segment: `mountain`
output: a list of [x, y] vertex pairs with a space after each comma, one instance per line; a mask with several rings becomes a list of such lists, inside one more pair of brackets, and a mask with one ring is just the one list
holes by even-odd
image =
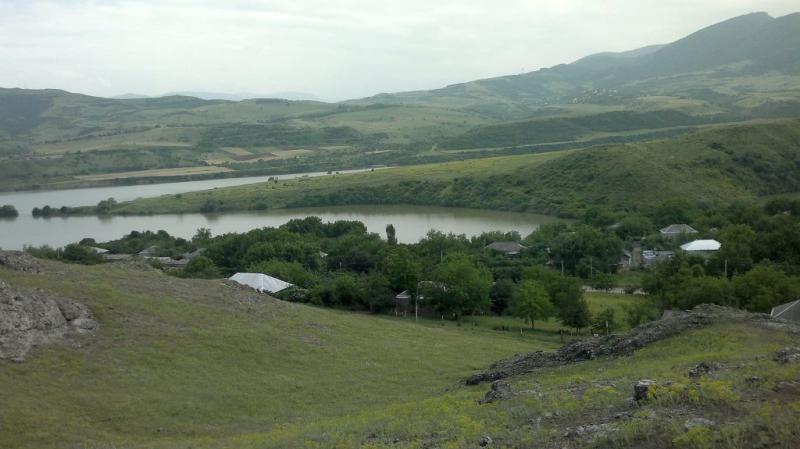
[[115, 99], [119, 99], [123, 100], [130, 99], [139, 99], [150, 98], [149, 96], [141, 94], [131, 93], [125, 93], [125, 94], [114, 96], [109, 98]]
[[174, 95], [194, 97], [207, 100], [219, 100], [238, 101], [254, 99], [281, 99], [295, 101], [320, 101], [320, 98], [310, 93], [286, 91], [282, 92], [276, 92], [265, 94], [260, 94], [244, 92], [236, 93], [206, 92], [200, 91], [183, 91], [179, 92], [170, 92], [162, 96], [172, 96]]
[[[460, 83], [434, 90], [387, 94], [339, 103], [269, 98], [250, 93], [187, 92], [151, 98], [108, 99], [51, 90], [0, 89], [0, 157], [13, 160], [0, 165], [0, 189], [74, 184], [79, 176], [169, 168], [221, 166], [218, 171], [237, 170], [239, 175], [352, 168], [380, 165], [403, 165], [568, 148], [672, 136], [699, 128], [725, 123], [800, 116], [800, 13], [774, 18], [764, 13], [753, 13], [715, 24], [669, 44], [654, 45], [624, 52], [594, 54], [566, 64], [529, 73]], [[310, 97], [306, 94], [286, 92], [262, 96]]]
[[[393, 94], [382, 94], [357, 101], [379, 103], [440, 105], [445, 104], [484, 110], [487, 103], [506, 103], [513, 112], [527, 112], [531, 107], [565, 103], [629, 104], [632, 98], [654, 94], [691, 95], [691, 90], [720, 88], [727, 81], [738, 76], [755, 76], [773, 73], [789, 76], [800, 76], [800, 24], [800, 12], [775, 19], [764, 13], [753, 13], [728, 20], [708, 27], [667, 45], [658, 45], [621, 53], [602, 53], [586, 57], [575, 62], [524, 74], [499, 77], [452, 85], [441, 89]], [[679, 75], [683, 78], [690, 78], [690, 82], [681, 83], [671, 78]]]

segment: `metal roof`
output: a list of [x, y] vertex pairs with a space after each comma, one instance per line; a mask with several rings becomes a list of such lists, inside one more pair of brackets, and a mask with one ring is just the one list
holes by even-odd
[[718, 241], [711, 239], [707, 240], [695, 240], [691, 242], [685, 244], [680, 247], [682, 250], [691, 252], [694, 251], [716, 251], [720, 249], [721, 245]]
[[276, 293], [293, 286], [293, 284], [284, 281], [262, 273], [237, 273], [229, 278], [229, 279], [243, 285], [248, 286], [260, 292]]

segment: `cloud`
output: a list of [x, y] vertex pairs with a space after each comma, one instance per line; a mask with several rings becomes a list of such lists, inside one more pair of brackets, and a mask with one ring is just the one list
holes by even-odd
[[794, 0], [720, 0], [701, 2], [682, 0], [645, 1], [639, 0], [554, 0], [458, 1], [409, 0], [402, 2], [354, 0], [270, 0], [132, 1], [69, 0], [63, 1], [4, 1], [0, 5], [0, 86], [52, 87], [98, 95], [111, 95], [127, 92], [151, 94], [182, 90], [273, 92], [278, 91], [306, 91], [335, 100], [369, 95], [379, 92], [433, 88], [457, 82], [535, 69], [571, 61], [597, 51], [617, 51], [674, 40], [699, 28], [733, 16], [761, 9], [778, 16], [792, 11]]

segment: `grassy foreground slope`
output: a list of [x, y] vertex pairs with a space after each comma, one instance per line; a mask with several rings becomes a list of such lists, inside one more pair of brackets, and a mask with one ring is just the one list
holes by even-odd
[[712, 128], [674, 139], [529, 155], [491, 158], [415, 166], [317, 179], [303, 179], [279, 183], [267, 183], [140, 200], [120, 205], [115, 213], [153, 213], [250, 210], [291, 207], [354, 204], [422, 204], [550, 213], [573, 215], [591, 206], [603, 206], [620, 210], [640, 209], [675, 197], [709, 201], [728, 201], [736, 199], [753, 199], [766, 195], [800, 191], [800, 120], [789, 120]]
[[[773, 357], [782, 348], [800, 345], [797, 328], [780, 327], [763, 319], [722, 321], [651, 344], [627, 356], [609, 357], [538, 370], [508, 379], [513, 393], [491, 403], [479, 404], [490, 386], [462, 386], [458, 380], [516, 352], [550, 349], [553, 345], [477, 328], [423, 326], [391, 319], [319, 309], [271, 300], [215, 281], [181, 280], [124, 265], [85, 267], [48, 262], [44, 274], [23, 274], [0, 268], [0, 277], [23, 291], [35, 288], [70, 296], [91, 306], [102, 327], [96, 335], [67, 344], [36, 349], [23, 364], [0, 363], [0, 384], [13, 387], [0, 389], [0, 448], [269, 448], [475, 448], [489, 436], [488, 448], [663, 448], [688, 449], [765, 447], [791, 449], [800, 444], [800, 362], [781, 363]], [[658, 382], [649, 401], [632, 403], [632, 385], [644, 377]], [[702, 362], [711, 368], [698, 378], [689, 378], [687, 372]]]
[[22, 291], [40, 288], [51, 294], [68, 296], [89, 306], [102, 326], [94, 337], [82, 337], [73, 345], [42, 347], [33, 352], [23, 364], [0, 362], [0, 444], [2, 448], [63, 448], [204, 447], [252, 433], [281, 431], [289, 426], [311, 426], [316, 422], [425, 399], [455, 385], [459, 379], [499, 357], [552, 346], [552, 343], [474, 328], [442, 328], [372, 316], [320, 309], [278, 301], [215, 281], [183, 280], [169, 277], [157, 271], [118, 265], [87, 267], [44, 262], [44, 274], [24, 274], [0, 268], [0, 278]]

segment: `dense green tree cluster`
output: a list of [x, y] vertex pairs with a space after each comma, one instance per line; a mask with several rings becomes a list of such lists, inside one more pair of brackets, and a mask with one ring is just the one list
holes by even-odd
[[7, 205], [9, 204], [1, 206], [0, 207], [0, 218], [13, 218], [18, 216], [19, 215], [17, 209], [12, 205]]

